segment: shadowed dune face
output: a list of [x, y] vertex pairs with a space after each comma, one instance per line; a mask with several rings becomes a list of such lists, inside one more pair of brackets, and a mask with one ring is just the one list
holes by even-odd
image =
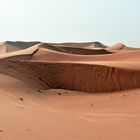
[[51, 45], [59, 47], [59, 46], [63, 47], [67, 47], [78, 48], [92, 48], [90, 49], [95, 48], [106, 48], [108, 47], [103, 44], [99, 42], [90, 42], [78, 43], [74, 43], [70, 42], [72, 43], [50, 43]]
[[[103, 44], [96, 43], [98, 46], [98, 48], [95, 47], [91, 49], [87, 48], [94, 43], [81, 44], [71, 43], [54, 44], [50, 43], [44, 43], [38, 44], [34, 46], [29, 47], [33, 42], [25, 43], [18, 42], [20, 43], [13, 43], [17, 48], [18, 44], [22, 49], [25, 44], [25, 49], [7, 53], [4, 55], [0, 56], [0, 73], [16, 78], [23, 81], [28, 84], [39, 89], [43, 89], [58, 88], [65, 89], [82, 91], [91, 92], [107, 92], [121, 90], [136, 88], [140, 88], [140, 62], [139, 64], [140, 56], [140, 50], [138, 49], [129, 48], [121, 44], [116, 45], [115, 47], [109, 48], [100, 46]], [[109, 49], [112, 50], [118, 50], [118, 52], [110, 53]], [[123, 49], [128, 50], [130, 51], [119, 51]], [[73, 46], [78, 44], [78, 46], [76, 47]]]
[[66, 53], [70, 54], [85, 55], [95, 55], [106, 54], [110, 54], [112, 53], [104, 49], [100, 48], [96, 49], [91, 49], [93, 50], [86, 48], [81, 48], [71, 47], [67, 47], [67, 45], [65, 46], [61, 45], [63, 46], [58, 46], [60, 47], [53, 45], [55, 46], [43, 43], [39, 45], [39, 48], [44, 48], [58, 52]]
[[134, 70], [130, 70], [118, 68], [108, 67], [110, 66], [104, 66], [92, 64], [93, 65], [87, 64], [80, 64], [59, 63], [52, 63], [46, 62], [48, 63], [38, 62], [24, 62], [20, 61], [8, 60], [5, 59], [0, 61], [0, 73], [8, 75], [21, 80], [35, 87], [40, 89], [57, 88], [67, 89], [71, 90], [75, 90], [91, 92], [105, 92], [121, 90], [127, 89], [136, 88], [140, 87], [140, 71]]
[[[107, 62], [111, 61], [111, 63], [113, 62], [120, 61], [118, 62], [127, 61], [138, 61], [140, 60], [139, 53], [140, 55], [140, 50], [122, 51], [124, 52], [115, 53], [111, 53], [106, 51], [104, 52], [101, 48], [99, 51], [91, 50], [91, 53], [94, 53], [89, 55], [85, 51], [84, 54], [80, 53], [82, 54], [67, 53], [63, 51], [57, 51], [57, 49], [50, 49], [50, 45], [49, 47], [45, 44], [41, 44], [36, 46], [38, 46], [38, 50], [34, 54], [33, 56], [32, 54], [31, 61], [44, 61], [42, 62], [48, 61], [52, 61], [63, 62], [61, 61], [68, 62], [77, 62], [78, 60], [79, 64], [81, 62], [91, 63], [97, 61], [102, 61]], [[58, 49], [60, 49], [59, 47]], [[95, 53], [97, 54], [94, 54]], [[102, 53], [104, 54], [101, 54]]]

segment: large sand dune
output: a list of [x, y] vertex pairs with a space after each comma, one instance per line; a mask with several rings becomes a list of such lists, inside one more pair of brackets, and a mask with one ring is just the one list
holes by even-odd
[[140, 111], [139, 107], [140, 103], [140, 49], [129, 47], [121, 43], [110, 46], [104, 45], [100, 42], [68, 43], [52, 43], [30, 42], [12, 42], [8, 41], [0, 43], [0, 140], [87, 140], [136, 140], [140, 140]]
[[[20, 48], [20, 50], [16, 49], [15, 51], [5, 52], [1, 53], [0, 58], [0, 73], [11, 76], [18, 79], [23, 81], [33, 87], [40, 89], [59, 89], [57, 88], [64, 89], [91, 92], [107, 92], [121, 90], [131, 89], [140, 87], [140, 62], [139, 64], [140, 56], [140, 50], [138, 49], [127, 47], [125, 45], [119, 44], [112, 47], [102, 47], [101, 43], [95, 43], [96, 46], [95, 49], [93, 47], [92, 49], [86, 48], [86, 46], [95, 44], [93, 43], [79, 43], [77, 48], [72, 45], [77, 45], [76, 43], [60, 44], [50, 44], [42, 43], [36, 44], [37, 42], [7, 42], [0, 46], [7, 49], [7, 43], [9, 48], [14, 48]], [[112, 52], [108, 50], [119, 50], [118, 52]], [[122, 53], [120, 50], [123, 49]], [[29, 46], [33, 44], [36, 45]], [[130, 51], [123, 51], [128, 50]]]

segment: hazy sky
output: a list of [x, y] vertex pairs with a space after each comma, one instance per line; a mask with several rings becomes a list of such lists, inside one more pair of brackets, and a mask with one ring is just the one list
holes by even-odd
[[77, 41], [79, 42], [84, 41], [99, 41], [106, 44], [113, 44], [118, 42], [122, 42], [128, 45], [133, 46], [140, 47], [140, 0], [0, 0], [0, 40], [18, 40], [25, 41], [36, 40], [48, 42], [56, 42]]

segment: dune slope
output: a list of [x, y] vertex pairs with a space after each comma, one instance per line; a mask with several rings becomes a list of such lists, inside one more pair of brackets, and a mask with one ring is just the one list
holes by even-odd
[[[80, 140], [131, 140], [140, 140], [140, 111], [139, 107], [140, 103], [140, 49], [128, 47], [122, 44], [118, 44], [114, 46], [108, 47], [98, 42], [76, 43], [58, 43], [22, 42], [8, 42], [0, 43], [0, 140]], [[90, 92], [95, 94], [88, 93]]]
[[[57, 88], [82, 91], [91, 92], [107, 92], [121, 90], [131, 89], [140, 87], [140, 62], [139, 64], [140, 56], [140, 51], [139, 49], [114, 53], [111, 53], [104, 48], [92, 49], [92, 50], [84, 48], [74, 48], [65, 46], [61, 46], [57, 47], [57, 45], [41, 43], [27, 48], [22, 50], [12, 52], [4, 54], [0, 56], [0, 73], [8, 75], [23, 81], [32, 86], [40, 89], [44, 89]], [[115, 49], [120, 49], [120, 47], [115, 47]]]

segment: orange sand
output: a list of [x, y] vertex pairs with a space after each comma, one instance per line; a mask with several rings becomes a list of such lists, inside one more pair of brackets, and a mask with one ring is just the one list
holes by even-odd
[[94, 140], [133, 140], [131, 139], [140, 140], [140, 111], [139, 107], [140, 103], [140, 76], [139, 78], [140, 72], [140, 49], [128, 47], [120, 43], [110, 47], [104, 45], [98, 42], [80, 43], [64, 43], [58, 44], [50, 43], [46, 44], [38, 42], [8, 42], [0, 43], [0, 101], [0, 140], [63, 140]]
[[[0, 73], [5, 74], [25, 82], [29, 85], [36, 88], [41, 89], [63, 89], [80, 91], [91, 92], [109, 92], [123, 90], [139, 88], [140, 86], [140, 62], [139, 64], [140, 56], [140, 49], [135, 48], [131, 48], [119, 43], [111, 47], [108, 47], [98, 42], [88, 43], [76, 43], [48, 44], [42, 43], [36, 44], [36, 42], [25, 43], [26, 49], [17, 50], [15, 51], [8, 52], [11, 44], [11, 48], [23, 48], [25, 42], [19, 43], [21, 42], [7, 42], [2, 44], [1, 45], [1, 49], [6, 51], [0, 55]], [[92, 46], [89, 50], [88, 46]], [[37, 45], [29, 46], [33, 44]], [[113, 51], [117, 49], [117, 52]]]

